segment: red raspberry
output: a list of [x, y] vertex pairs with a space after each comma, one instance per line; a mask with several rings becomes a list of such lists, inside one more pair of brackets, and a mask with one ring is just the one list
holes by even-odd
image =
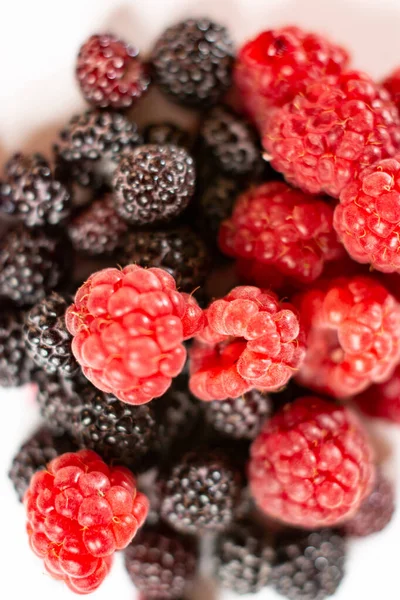
[[138, 49], [110, 34], [101, 35], [92, 35], [81, 47], [77, 58], [76, 75], [85, 100], [94, 106], [103, 108], [126, 109], [142, 96], [150, 84], [150, 80], [146, 68], [138, 57]]
[[108, 268], [93, 274], [77, 292], [74, 304], [68, 308], [66, 315], [66, 325], [73, 337], [72, 350], [85, 375], [97, 388], [131, 404], [143, 404], [165, 393], [172, 381], [182, 370], [186, 359], [186, 351], [182, 342], [200, 331], [204, 323], [204, 315], [192, 296], [177, 291], [175, 281], [166, 271], [156, 268], [145, 269], [135, 265], [129, 265], [122, 270]]
[[355, 415], [348, 409], [315, 397], [303, 397], [287, 405], [268, 421], [252, 445], [249, 472], [250, 489], [258, 505], [270, 516], [292, 525], [308, 528], [315, 528], [335, 525], [354, 514], [372, 487], [374, 474], [372, 451], [365, 433]]
[[371, 386], [366, 390], [354, 398], [354, 400], [362, 412], [372, 417], [384, 419], [396, 423], [400, 423], [400, 366], [397, 366], [391, 378], [382, 383]]
[[322, 36], [306, 32], [297, 27], [289, 26], [280, 29], [265, 31], [245, 44], [239, 51], [234, 73], [234, 79], [243, 101], [246, 111], [255, 122], [261, 125], [272, 106], [280, 106], [292, 100], [295, 95], [303, 91], [307, 84], [313, 81], [318, 80], [325, 75], [336, 75], [345, 67], [349, 59], [347, 52], [342, 48], [333, 44]]
[[332, 225], [333, 215], [333, 208], [320, 199], [291, 188], [283, 182], [268, 182], [246, 192], [237, 200], [231, 218], [222, 223], [219, 234], [219, 244], [222, 252], [234, 257], [240, 257], [256, 263], [256, 269], [261, 275], [265, 264], [268, 276], [272, 266], [280, 273], [303, 283], [313, 281], [321, 275], [325, 261], [339, 259], [344, 253]]
[[72, 591], [82, 594], [90, 593], [99, 587], [110, 569], [113, 554], [129, 544], [146, 518], [148, 510], [148, 499], [136, 490], [135, 479], [128, 469], [121, 467], [109, 468], [96, 453], [90, 450], [82, 450], [75, 453], [66, 453], [52, 460], [45, 471], [39, 471], [33, 477], [24, 498], [28, 521], [27, 530], [32, 550], [43, 560], [46, 571], [56, 579], [63, 580]]
[[396, 68], [382, 83], [383, 87], [387, 89], [394, 104], [400, 109], [400, 68]]
[[283, 174], [290, 183], [310, 193], [318, 193], [325, 192], [334, 197], [338, 197], [343, 188], [356, 177], [361, 170], [382, 159], [395, 154], [400, 149], [400, 118], [396, 108], [389, 98], [388, 92], [374, 82], [365, 74], [358, 72], [347, 72], [336, 78], [327, 78], [309, 85], [303, 93], [297, 95], [292, 102], [272, 112], [264, 131], [263, 143], [271, 158], [271, 165]]
[[205, 312], [207, 325], [203, 331], [196, 339], [190, 351], [191, 367], [190, 388], [193, 394], [202, 400], [207, 401], [238, 397], [253, 388], [264, 390], [276, 390], [285, 385], [301, 364], [305, 351], [303, 335], [297, 314], [291, 304], [279, 303], [275, 294], [250, 286], [235, 287], [225, 298], [213, 301]]
[[338, 397], [345, 397], [359, 393], [373, 383], [384, 381], [389, 378], [400, 358], [400, 306], [395, 299], [380, 283], [369, 277], [354, 276], [332, 280], [323, 287], [311, 289], [298, 297], [297, 302], [300, 309], [300, 317], [306, 329], [307, 339], [307, 351], [305, 359], [297, 378], [302, 385]]
[[381, 471], [377, 469], [374, 487], [369, 495], [364, 500], [354, 516], [344, 525], [345, 534], [360, 537], [364, 537], [381, 531], [388, 525], [392, 518], [395, 508], [395, 496], [393, 486]]
[[340, 194], [340, 204], [336, 207], [334, 217], [334, 227], [351, 257], [361, 263], [369, 263], [376, 269], [387, 273], [394, 272], [400, 272], [400, 154], [395, 157], [384, 159], [365, 169], [359, 174], [358, 178], [347, 185]]

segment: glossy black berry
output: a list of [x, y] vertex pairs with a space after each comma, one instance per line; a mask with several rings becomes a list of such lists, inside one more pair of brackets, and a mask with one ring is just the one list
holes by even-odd
[[279, 593], [290, 600], [323, 600], [335, 593], [344, 576], [345, 548], [345, 540], [337, 531], [325, 529], [309, 533], [305, 532], [295, 532], [288, 537], [283, 537], [278, 543], [276, 548], [277, 556], [277, 563], [272, 572], [272, 584]]
[[53, 292], [33, 307], [26, 316], [24, 331], [30, 355], [37, 365], [50, 373], [59, 372], [66, 376], [70, 376], [78, 371], [79, 367], [72, 353], [71, 345], [72, 339], [65, 325], [65, 313], [69, 303], [61, 296], [55, 292]]
[[18, 310], [6, 307], [1, 307], [0, 314], [0, 387], [16, 387], [24, 385], [30, 381], [33, 368], [33, 364], [29, 355], [28, 355], [23, 332], [24, 318], [24, 314]]
[[151, 60], [155, 81], [164, 93], [177, 102], [187, 106], [202, 107], [216, 103], [230, 87], [232, 78], [232, 70], [234, 55], [233, 43], [226, 28], [219, 24], [204, 18], [205, 19], [189, 19], [181, 22], [165, 30], [156, 43], [151, 56]]
[[191, 228], [183, 226], [176, 228], [152, 231], [131, 231], [124, 241], [123, 246], [118, 256], [118, 263], [122, 266], [135, 263], [143, 267], [158, 267], [167, 270], [175, 279], [179, 290], [184, 292], [191, 293], [197, 288], [204, 285], [211, 266], [211, 259], [206, 246], [201, 238]]
[[190, 145], [190, 137], [187, 131], [183, 130], [176, 124], [169, 122], [149, 124], [144, 130], [143, 132], [144, 144], [162, 145], [167, 145], [171, 144], [180, 147], [188, 148]]
[[115, 207], [118, 214], [129, 223], [137, 225], [148, 225], [170, 220], [178, 215], [185, 209], [193, 195], [195, 182], [195, 171], [193, 158], [183, 149], [171, 145], [167, 146], [145, 145], [136, 149], [130, 154], [122, 158], [115, 172], [113, 180]]
[[53, 173], [48, 161], [41, 154], [26, 155], [18, 153], [13, 155], [6, 165], [5, 170], [5, 178], [0, 187], [0, 210], [5, 213], [14, 216], [28, 227], [34, 227], [50, 225], [59, 225], [65, 222], [69, 216], [71, 208], [71, 199], [69, 191]]

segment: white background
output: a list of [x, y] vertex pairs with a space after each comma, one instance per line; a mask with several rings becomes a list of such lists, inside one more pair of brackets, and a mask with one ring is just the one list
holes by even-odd
[[[374, 77], [381, 78], [400, 62], [400, 0], [120, 0], [1, 0], [0, 5], [0, 90], [0, 160], [1, 164], [10, 152], [18, 149], [48, 151], [55, 134], [72, 113], [83, 106], [74, 78], [74, 62], [79, 45], [92, 32], [113, 31], [147, 51], [156, 37], [166, 26], [183, 17], [194, 15], [214, 17], [229, 27], [238, 44], [263, 29], [286, 24], [295, 24], [326, 33], [352, 51], [354, 66], [369, 71]], [[22, 440], [33, 429], [38, 418], [32, 391], [28, 388], [11, 392], [0, 391], [1, 412], [0, 447], [0, 598], [37, 598], [47, 600], [72, 598], [72, 593], [43, 573], [41, 565], [28, 548], [24, 527], [24, 515], [6, 475], [12, 456]], [[400, 511], [386, 532], [351, 544], [346, 577], [334, 600], [399, 600], [400, 596]], [[400, 452], [399, 428], [374, 424], [373, 433], [379, 437], [379, 450], [389, 471], [400, 480], [399, 464]], [[134, 599], [135, 593], [118, 556], [111, 576], [92, 597], [97, 600], [107, 600], [118, 595], [118, 600]], [[200, 583], [195, 596], [213, 600], [214, 591]], [[261, 593], [258, 597], [272, 600], [278, 597], [270, 590]], [[141, 118], [146, 117], [146, 103], [140, 110]], [[177, 118], [185, 122], [189, 114], [182, 113]], [[163, 116], [171, 109], [163, 103]]]

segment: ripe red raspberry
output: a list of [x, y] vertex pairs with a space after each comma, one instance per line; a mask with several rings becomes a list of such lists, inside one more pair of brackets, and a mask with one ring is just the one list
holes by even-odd
[[379, 283], [372, 278], [356, 276], [332, 280], [324, 286], [314, 288], [300, 295], [297, 300], [300, 311], [300, 317], [306, 329], [307, 341], [307, 353], [297, 379], [304, 386], [338, 397], [345, 397], [359, 393], [373, 383], [387, 380], [400, 359], [400, 306], [392, 295]]
[[150, 84], [150, 80], [146, 68], [138, 57], [138, 49], [110, 34], [102, 34], [100, 35], [92, 35], [81, 47], [77, 58], [76, 75], [84, 97], [90, 104], [102, 108], [127, 109], [144, 94]]
[[396, 423], [400, 423], [400, 366], [397, 366], [391, 378], [382, 383], [371, 386], [366, 390], [353, 399], [362, 412], [372, 417], [384, 419]]
[[191, 296], [177, 291], [175, 281], [166, 271], [156, 268], [145, 269], [135, 265], [129, 265], [122, 270], [108, 268], [93, 274], [77, 292], [74, 304], [68, 308], [66, 315], [66, 325], [73, 337], [72, 350], [85, 375], [97, 388], [131, 404], [143, 404], [165, 393], [172, 381], [182, 370], [186, 359], [186, 351], [182, 342], [200, 331], [204, 323], [203, 312]]
[[45, 471], [39, 471], [33, 477], [24, 498], [28, 521], [27, 528], [31, 549], [43, 560], [47, 572], [56, 579], [63, 580], [72, 591], [82, 594], [90, 593], [99, 587], [110, 569], [114, 552], [126, 547], [130, 543], [139, 527], [143, 524], [148, 512], [148, 499], [137, 491], [134, 477], [128, 469], [121, 467], [108, 467], [95, 452], [87, 449], [74, 453], [66, 453], [52, 460]]
[[325, 192], [334, 197], [338, 197], [343, 188], [356, 177], [361, 170], [380, 160], [395, 154], [400, 149], [400, 117], [386, 90], [372, 81], [367, 75], [356, 71], [344, 73], [337, 78], [326, 78], [311, 84], [291, 102], [272, 112], [264, 130], [263, 144], [270, 156], [272, 166], [283, 174], [290, 183], [310, 193], [318, 193]]
[[270, 516], [292, 525], [307, 528], [315, 528], [335, 525], [353, 515], [372, 487], [374, 475], [372, 451], [365, 433], [355, 415], [348, 409], [315, 397], [303, 397], [286, 406], [264, 425], [263, 429], [252, 445], [249, 472], [250, 489], [258, 505]]
[[236, 202], [231, 218], [222, 223], [219, 234], [219, 244], [222, 252], [231, 256], [243, 258], [256, 263], [261, 276], [264, 264], [268, 274], [272, 266], [282, 274], [301, 282], [306, 283], [315, 280], [321, 275], [325, 261], [339, 259], [344, 253], [333, 228], [333, 208], [320, 199], [291, 188], [285, 183], [276, 181], [263, 184], [244, 193]]
[[272, 106], [280, 106], [292, 100], [295, 95], [303, 91], [308, 83], [318, 80], [325, 75], [336, 75], [345, 67], [349, 59], [347, 52], [339, 46], [333, 44], [325, 38], [319, 35], [306, 32], [297, 27], [290, 26], [274, 30], [265, 31], [245, 44], [239, 51], [234, 73], [235, 83], [241, 94], [244, 106], [250, 117], [257, 123], [261, 125]]
[[334, 226], [339, 236], [351, 257], [361, 263], [370, 263], [373, 268], [387, 273], [394, 272], [400, 272], [400, 153], [395, 157], [382, 160], [363, 170], [356, 179], [347, 185], [340, 194], [340, 204], [336, 207], [334, 217]]
[[190, 351], [190, 388], [193, 394], [202, 400], [207, 401], [238, 397], [253, 388], [264, 390], [276, 390], [286, 384], [301, 364], [305, 353], [304, 338], [296, 311], [290, 304], [279, 303], [275, 294], [250, 286], [235, 287], [225, 298], [213, 301], [205, 312], [206, 326], [202, 333], [198, 335]]
[[382, 83], [383, 87], [385, 87], [388, 91], [392, 100], [399, 110], [400, 108], [400, 68], [396, 68]]

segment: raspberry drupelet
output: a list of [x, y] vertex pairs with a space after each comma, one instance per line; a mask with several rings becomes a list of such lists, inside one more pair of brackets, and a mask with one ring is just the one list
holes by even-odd
[[94, 273], [78, 291], [75, 297], [75, 303], [67, 309], [66, 318], [67, 327], [73, 336], [72, 350], [86, 377], [103, 392], [111, 393], [119, 399], [131, 404], [142, 404], [165, 393], [172, 381], [182, 370], [186, 359], [186, 352], [183, 342], [199, 332], [203, 326], [204, 318], [202, 311], [191, 296], [177, 291], [175, 280], [166, 271], [156, 268], [145, 269], [135, 265], [130, 265], [121, 270], [110, 268]]
[[365, 433], [355, 414], [348, 409], [316, 397], [303, 397], [287, 405], [268, 421], [252, 445], [249, 467], [249, 478], [251, 491], [255, 500], [261, 509], [270, 516], [288, 524], [310, 529], [333, 525], [353, 516], [373, 486], [374, 470], [372, 451]]
[[203, 331], [197, 337], [190, 351], [191, 364], [190, 389], [194, 395], [204, 401], [219, 400], [237, 397], [254, 388], [269, 391], [277, 390], [286, 384], [302, 363], [305, 351], [303, 332], [296, 311], [290, 304], [280, 303], [274, 294], [253, 286], [240, 286], [235, 288], [224, 298], [212, 302], [205, 312], [206, 325]]
[[128, 545], [145, 519], [148, 511], [148, 499], [137, 490], [134, 475], [124, 467], [108, 467], [94, 451], [82, 450], [75, 453], [66, 453], [52, 460], [45, 471], [40, 471], [34, 475], [24, 498], [28, 521], [27, 528], [30, 545], [35, 554], [44, 560], [45, 569], [54, 578], [64, 581], [71, 590], [80, 594], [90, 593], [98, 588], [110, 570], [113, 554]]
[[363, 170], [357, 178], [349, 183], [342, 191], [340, 195], [340, 204], [335, 208], [334, 221], [334, 226], [349, 255], [356, 261], [363, 263], [370, 263], [373, 268], [386, 273], [400, 272], [400, 153], [394, 157], [382, 160]]
[[338, 45], [333, 44], [322, 36], [312, 33], [308, 33], [297, 27], [289, 26], [278, 29], [265, 31], [243, 45], [239, 51], [234, 71], [234, 81], [240, 93], [244, 107], [251, 118], [261, 126], [271, 108], [275, 106], [281, 106], [293, 99], [296, 94], [302, 92], [308, 83], [317, 80], [326, 75], [337, 75], [346, 67], [349, 57], [346, 51]]
[[297, 298], [301, 319], [306, 329], [307, 341], [307, 351], [305, 359], [296, 379], [306, 387], [340, 398], [354, 395], [362, 391], [373, 383], [382, 382], [388, 379], [400, 359], [400, 341], [398, 335], [400, 328], [400, 306], [393, 296], [379, 283], [372, 278], [359, 276], [335, 279], [309, 290]]
[[394, 155], [400, 148], [400, 119], [399, 114], [387, 91], [362, 72], [353, 71], [344, 73], [336, 78], [326, 78], [312, 83], [289, 103], [271, 113], [263, 130], [263, 144], [274, 168], [283, 173], [287, 181], [307, 192], [317, 194], [323, 192], [337, 198], [344, 187], [348, 184], [365, 168], [378, 161]]
[[96, 107], [103, 108], [127, 109], [145, 93], [149, 86], [150, 80], [147, 69], [138, 56], [138, 49], [111, 34], [93, 35], [81, 46], [77, 60], [76, 69], [76, 76], [85, 100]]
[[[219, 234], [220, 248], [225, 254], [254, 263], [251, 270], [257, 273], [257, 284], [267, 287], [271, 268], [276, 269], [281, 274], [302, 283], [307, 283], [316, 279], [321, 275], [326, 261], [336, 260], [345, 254], [333, 228], [333, 208], [321, 199], [291, 188], [285, 183], [276, 181], [263, 184], [246, 192], [237, 200], [231, 217], [222, 223]], [[263, 278], [263, 264], [266, 272]]]

